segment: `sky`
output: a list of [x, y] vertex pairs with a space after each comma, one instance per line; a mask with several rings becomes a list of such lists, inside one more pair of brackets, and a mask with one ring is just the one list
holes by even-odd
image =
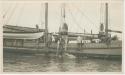
[[[65, 20], [68, 25], [69, 29], [68, 31], [71, 32], [78, 32], [83, 33], [85, 28], [85, 31], [88, 33], [90, 33], [92, 29], [93, 33], [98, 33], [99, 31], [99, 27], [101, 22], [105, 23], [105, 3], [103, 0], [101, 1], [91, 1], [85, 2], [87, 1], [75, 2], [65, 2], [66, 18]], [[4, 19], [4, 24], [22, 26], [27, 27], [31, 27], [35, 28], [37, 23], [39, 26], [39, 28], [44, 28], [45, 26], [45, 3], [39, 2], [14, 2], [10, 1], [12, 2], [4, 2], [0, 5], [2, 5], [2, 9], [0, 15], [4, 15], [3, 21]], [[119, 30], [122, 31], [123, 25], [123, 1], [121, 0], [110, 0], [109, 2], [108, 0], [109, 8], [109, 29], [115, 30]], [[61, 21], [62, 16], [61, 15], [61, 10], [63, 2], [49, 2], [48, 5], [48, 26], [49, 32], [58, 32], [59, 30], [59, 26], [60, 26], [62, 22]], [[122, 35], [120, 34], [116, 34], [120, 36]]]

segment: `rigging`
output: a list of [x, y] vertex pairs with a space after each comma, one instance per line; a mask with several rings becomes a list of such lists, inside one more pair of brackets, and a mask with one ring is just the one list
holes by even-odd
[[24, 5], [22, 5], [21, 9], [20, 7], [20, 12], [17, 19], [16, 24], [16, 25], [19, 24], [21, 18], [23, 13], [24, 7]]
[[96, 27], [96, 28], [100, 28], [99, 27], [95, 25], [97, 23], [93, 24], [95, 23], [84, 13], [85, 11], [84, 12], [76, 6], [75, 7], [72, 3], [72, 7], [73, 5], [81, 14], [83, 16], [87, 19], [86, 20], [90, 21], [88, 22], [90, 23]]
[[16, 3], [11, 13], [10, 12], [10, 17], [7, 18], [7, 20], [4, 25], [8, 24], [14, 13], [16, 8], [17, 8], [17, 3]]
[[69, 11], [71, 15], [73, 22], [75, 22], [75, 23], [78, 27], [80, 29], [83, 31], [85, 29], [82, 29], [82, 28], [78, 23], [73, 15], [73, 14], [70, 10], [69, 8]]

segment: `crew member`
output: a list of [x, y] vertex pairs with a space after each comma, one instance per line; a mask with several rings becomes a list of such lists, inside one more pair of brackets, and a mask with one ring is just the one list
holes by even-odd
[[79, 36], [77, 38], [77, 45], [79, 51], [82, 47], [82, 38], [83, 37]]

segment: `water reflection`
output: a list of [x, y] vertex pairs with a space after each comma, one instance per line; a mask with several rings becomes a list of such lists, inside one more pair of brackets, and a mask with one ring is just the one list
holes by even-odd
[[64, 62], [64, 57], [59, 57], [61, 58], [56, 58], [56, 62], [59, 64], [57, 66], [59, 70], [60, 71], [64, 72], [67, 71], [66, 67], [64, 63], [65, 61]]
[[[76, 56], [76, 58], [71, 58], [70, 56], [72, 55], [65, 55], [62, 57], [56, 57], [55, 54], [28, 54], [30, 55], [24, 54], [20, 54], [8, 53], [4, 53], [4, 71], [7, 72], [120, 72], [121, 70], [121, 60], [111, 60], [97, 59], [87, 58], [79, 56]], [[13, 63], [11, 62], [17, 62], [15, 63], [11, 64]]]

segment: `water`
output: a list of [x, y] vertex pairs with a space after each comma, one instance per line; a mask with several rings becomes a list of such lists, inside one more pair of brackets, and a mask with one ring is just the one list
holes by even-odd
[[4, 66], [3, 71], [6, 72], [121, 72], [121, 67], [122, 65], [121, 60], [101, 59], [84, 58], [79, 58], [75, 57], [75, 59], [73, 55], [68, 55], [67, 57], [67, 55], [62, 58], [60, 57], [61, 58], [57, 58], [56, 59], [55, 54], [30, 54], [14, 53], [4, 53], [4, 60], [3, 58]]

